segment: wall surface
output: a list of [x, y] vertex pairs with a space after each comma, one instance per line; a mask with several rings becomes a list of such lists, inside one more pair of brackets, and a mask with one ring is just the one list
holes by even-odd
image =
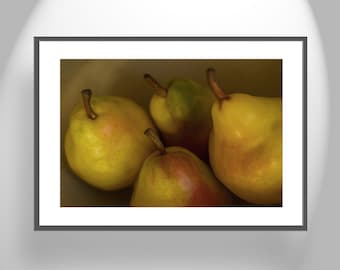
[[[255, 257], [244, 257], [241, 246], [235, 247], [232, 255], [225, 254], [230, 241], [235, 242], [238, 234], [219, 232], [128, 232], [97, 233], [95, 238], [93, 233], [74, 232], [72, 242], [72, 235], [62, 232], [54, 234], [44, 232], [26, 233], [32, 230], [33, 224], [27, 224], [26, 220], [31, 218], [32, 212], [26, 212], [19, 207], [22, 202], [34, 203], [25, 199], [32, 197], [33, 188], [25, 190], [21, 187], [31, 185], [18, 182], [20, 180], [1, 173], [7, 164], [3, 163], [0, 166], [1, 193], [0, 200], [2, 206], [6, 205], [6, 182], [13, 181], [12, 185], [17, 188], [18, 197], [12, 199], [21, 203], [13, 205], [13, 212], [16, 218], [15, 223], [11, 222], [12, 216], [0, 213], [1, 226], [0, 237], [6, 241], [0, 241], [0, 269], [83, 269], [85, 260], [87, 269], [115, 268], [122, 269], [225, 269], [231, 255], [240, 260], [249, 260], [249, 269], [253, 269], [251, 263], [261, 257], [278, 263], [277, 269], [281, 269], [280, 264], [281, 257], [285, 251], [284, 245], [280, 245], [281, 250], [274, 250], [266, 254], [261, 248], [261, 239], [256, 239], [249, 234], [249, 244], [258, 243], [259, 249]], [[338, 251], [340, 219], [337, 207], [338, 203], [337, 199], [340, 186], [338, 179], [338, 157], [337, 153], [340, 149], [339, 139], [340, 135], [340, 123], [337, 119], [340, 112], [340, 107], [336, 103], [340, 98], [340, 78], [338, 70], [340, 40], [336, 33], [340, 22], [338, 12], [340, 5], [337, 1], [329, 0], [309, 0], [320, 30], [327, 62], [331, 92], [331, 131], [327, 159], [327, 171], [320, 198], [315, 211], [313, 224], [308, 229], [308, 241], [304, 252], [299, 260], [294, 260], [289, 269], [339, 269]], [[0, 5], [0, 32], [2, 36], [0, 44], [0, 82], [12, 49], [22, 28], [29, 17], [31, 12], [38, 1], [34, 0], [1, 0]], [[10, 151], [7, 147], [0, 134], [1, 148]], [[20, 136], [33, 138], [31, 134], [25, 134], [24, 130], [20, 129]], [[13, 167], [20, 158], [7, 160]], [[273, 236], [276, 232], [262, 233], [262, 237]], [[90, 237], [91, 241], [81, 240], [80, 234]], [[0, 88], [0, 99], [6, 97]], [[24, 151], [32, 151], [32, 147], [28, 146]], [[64, 239], [68, 239], [68, 246], [63, 243]], [[29, 93], [22, 98], [32, 98]], [[0, 104], [6, 104], [4, 99]], [[16, 154], [20, 157], [20, 150]], [[235, 267], [233, 269], [247, 269]], [[2, 156], [7, 154], [2, 151]], [[6, 226], [10, 223], [12, 227]]]

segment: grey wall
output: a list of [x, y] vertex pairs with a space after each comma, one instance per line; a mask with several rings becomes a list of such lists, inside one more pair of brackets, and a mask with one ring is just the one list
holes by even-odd
[[340, 42], [339, 29], [340, 21], [339, 13], [340, 7], [340, 2], [332, 0], [309, 0], [318, 23], [322, 38], [326, 55], [331, 93], [331, 131], [328, 160], [328, 165], [325, 184], [324, 184], [315, 218], [315, 224], [310, 228], [309, 233], [311, 237], [308, 251], [307, 249], [303, 267], [304, 270], [319, 269], [338, 269], [340, 266], [339, 257], [340, 227], [339, 200], [338, 202], [340, 188], [339, 173], [339, 156], [340, 146], [339, 142], [340, 134], [340, 120], [339, 122], [340, 108], [339, 104], [340, 98], [340, 78], [339, 74], [340, 52], [339, 54]]
[[[316, 269], [337, 269], [340, 265], [338, 257], [339, 250], [337, 245], [340, 241], [340, 215], [337, 207], [340, 188], [340, 182], [338, 178], [338, 153], [340, 149], [338, 141], [340, 137], [340, 123], [337, 119], [340, 112], [340, 107], [337, 103], [340, 99], [340, 80], [339, 71], [340, 55], [338, 49], [340, 45], [340, 39], [338, 34], [340, 2], [332, 0], [310, 0], [313, 9], [322, 34], [329, 72], [330, 86], [332, 91], [331, 106], [331, 129], [330, 145], [328, 159], [328, 168], [325, 182], [316, 214], [314, 224], [309, 229], [309, 245], [305, 252], [301, 269], [309, 270]], [[206, 266], [211, 269], [223, 268], [224, 255], [223, 250], [224, 243], [220, 241], [219, 233], [204, 234], [202, 238], [203, 245], [201, 251], [194, 246], [198, 241], [190, 243], [179, 243], [176, 248], [176, 241], [172, 240], [173, 235], [169, 233], [157, 233], [152, 236], [159, 238], [159, 247], [171, 253], [159, 252], [162, 256], [157, 260], [171, 261], [174, 266], [176, 261], [185, 263], [181, 266], [195, 267], [195, 258], [192, 253], [184, 254], [185, 249], [196, 248], [198, 257], [205, 256], [208, 260], [206, 265], [201, 260], [196, 261], [196, 268], [202, 269]], [[1, 35], [0, 50], [0, 74], [2, 73], [12, 47], [21, 29], [37, 1], [33, 0], [0, 0], [0, 31]], [[134, 255], [138, 255], [138, 249], [123, 245], [119, 251], [112, 250], [120, 255], [116, 265], [122, 265], [128, 261], [130, 266], [141, 268], [146, 265], [147, 259], [142, 262], [134, 261]], [[0, 239], [0, 269], [10, 269], [1, 264], [4, 260], [2, 251], [7, 247]], [[128, 235], [138, 241], [144, 241], [148, 238], [136, 232]], [[30, 256], [30, 246], [21, 247], [22, 254], [18, 254], [19, 261], [21, 256]], [[71, 265], [67, 266], [60, 263], [60, 269], [72, 269]], [[100, 257], [102, 254], [96, 254], [96, 250], [92, 250], [94, 256]], [[48, 258], [42, 259], [42, 263], [48, 262]], [[77, 254], [80, 261], [83, 254]], [[53, 243], [45, 248], [53, 248]], [[152, 261], [152, 253], [147, 256]], [[184, 256], [188, 256], [187, 260], [183, 260]], [[90, 256], [91, 252], [85, 255]], [[118, 237], [118, 241], [123, 239]], [[142, 248], [142, 244], [137, 245]], [[61, 251], [56, 248], [56, 252]], [[215, 263], [215, 267], [211, 264]]]
[[29, 16], [37, 1], [38, 0], [0, 0], [0, 31], [1, 35], [0, 50], [0, 76], [4, 68], [7, 60], [8, 60], [10, 51], [16, 40], [16, 39], [20, 32], [22, 27]]

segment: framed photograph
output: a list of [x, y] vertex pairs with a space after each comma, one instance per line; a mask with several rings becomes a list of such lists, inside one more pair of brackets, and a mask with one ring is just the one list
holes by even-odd
[[307, 37], [34, 37], [35, 65], [35, 230], [307, 230], [307, 132]]

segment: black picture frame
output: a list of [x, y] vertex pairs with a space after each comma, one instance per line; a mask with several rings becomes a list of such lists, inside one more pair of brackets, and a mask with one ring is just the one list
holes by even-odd
[[[114, 230], [119, 231], [227, 231], [282, 231], [288, 231], [307, 230], [307, 37], [293, 36], [295, 37], [60, 37], [38, 36], [34, 38], [34, 184], [34, 230], [39, 231], [106, 231]], [[303, 214], [302, 219], [304, 223], [300, 226], [42, 226], [39, 222], [39, 58], [39, 43], [42, 41], [301, 41], [303, 45], [303, 103], [301, 107], [303, 118], [303, 143], [302, 147], [303, 159], [303, 186], [302, 190], [303, 208]]]

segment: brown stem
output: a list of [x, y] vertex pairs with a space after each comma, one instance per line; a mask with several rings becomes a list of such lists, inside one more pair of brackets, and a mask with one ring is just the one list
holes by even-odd
[[157, 134], [155, 130], [151, 128], [149, 128], [145, 130], [144, 134], [150, 138], [162, 155], [166, 153], [164, 145]]
[[168, 90], [159, 84], [160, 83], [149, 74], [147, 72], [145, 75], [144, 73], [144, 78], [155, 90], [156, 94], [158, 94], [160, 96], [165, 97], [167, 96], [167, 92]]
[[231, 97], [224, 93], [224, 92], [221, 88], [217, 82], [215, 78], [215, 69], [211, 68], [208, 68], [207, 71], [207, 77], [208, 83], [210, 87], [214, 93], [215, 95], [219, 100], [228, 99]]
[[91, 102], [92, 92], [90, 89], [85, 89], [81, 91], [81, 93], [83, 100], [83, 104], [87, 115], [89, 119], [93, 120], [97, 118], [97, 115], [93, 110], [91, 106]]

